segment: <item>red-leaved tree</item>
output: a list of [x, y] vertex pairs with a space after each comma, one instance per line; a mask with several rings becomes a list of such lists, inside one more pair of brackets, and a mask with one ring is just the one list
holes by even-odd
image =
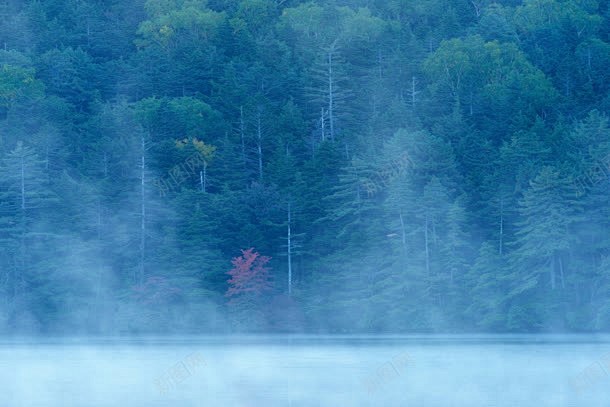
[[228, 280], [229, 286], [225, 296], [233, 298], [246, 294], [251, 294], [256, 297], [271, 289], [272, 287], [269, 273], [270, 269], [266, 266], [271, 258], [266, 256], [261, 255], [252, 248], [245, 250], [241, 250], [242, 256], [236, 257], [232, 259], [233, 268], [227, 273], [232, 277]]

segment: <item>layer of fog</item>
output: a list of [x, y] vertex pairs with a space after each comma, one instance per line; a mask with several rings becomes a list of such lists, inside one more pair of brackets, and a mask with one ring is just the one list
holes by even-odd
[[82, 407], [121, 406], [266, 406], [490, 406], [608, 406], [610, 395], [606, 390], [610, 377], [607, 372], [610, 342], [607, 336], [592, 342], [591, 337], [569, 336], [489, 336], [467, 337], [430, 336], [394, 337], [319, 337], [260, 336], [254, 337], [111, 339], [0, 341], [0, 386], [2, 405], [56, 407], [75, 404]]

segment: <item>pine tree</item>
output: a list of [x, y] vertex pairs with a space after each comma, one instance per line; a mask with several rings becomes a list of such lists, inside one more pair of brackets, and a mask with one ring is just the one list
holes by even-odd
[[553, 167], [544, 167], [536, 178], [532, 181], [531, 185], [520, 202], [520, 210], [521, 220], [518, 224], [517, 239], [518, 249], [513, 253], [516, 272], [513, 289], [515, 295], [534, 288], [555, 290], [559, 288], [566, 289], [570, 271], [567, 255], [572, 246], [576, 243], [573, 227], [580, 218], [579, 207], [573, 198], [573, 191], [568, 178]]
[[477, 327], [499, 331], [506, 329], [507, 323], [506, 319], [507, 301], [509, 288], [508, 284], [510, 279], [506, 269], [505, 258], [499, 254], [494, 243], [484, 241], [479, 250], [477, 258], [468, 272], [465, 284], [470, 300], [465, 310], [465, 314]]
[[[49, 180], [44, 174], [44, 165], [32, 148], [18, 142], [16, 146], [4, 159], [1, 166], [3, 187], [0, 199], [2, 212], [0, 216], [0, 233], [3, 243], [2, 250], [8, 272], [5, 289], [8, 297], [12, 303], [14, 312], [24, 311], [23, 307], [27, 306], [27, 297], [32, 285], [39, 284], [44, 277], [44, 271], [36, 269], [40, 261], [46, 257], [44, 251], [55, 245], [54, 234], [48, 227], [54, 216], [48, 216], [53, 213], [56, 199], [49, 185]], [[39, 319], [44, 315], [37, 315]]]

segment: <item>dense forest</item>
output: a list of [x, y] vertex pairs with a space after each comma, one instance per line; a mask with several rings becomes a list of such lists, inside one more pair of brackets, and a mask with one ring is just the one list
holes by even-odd
[[261, 331], [290, 332], [491, 332], [606, 331], [610, 329], [610, 2], [606, 0], [140, 0], [2, 0], [0, 10], [0, 333], [94, 333], [98, 334]]

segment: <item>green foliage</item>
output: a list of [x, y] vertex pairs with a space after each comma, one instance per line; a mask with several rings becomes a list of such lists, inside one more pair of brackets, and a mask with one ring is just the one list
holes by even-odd
[[35, 71], [31, 68], [23, 68], [6, 64], [3, 64], [0, 68], [0, 107], [8, 107], [20, 100], [25, 100], [38, 98], [42, 96], [44, 91], [44, 85], [35, 78]]
[[[469, 1], [465, 0], [313, 1], [239, 0], [36, 1], [10, 2], [8, 15], [0, 16], [0, 279], [0, 332], [82, 330], [104, 333], [232, 330], [354, 331], [529, 331], [558, 329], [609, 330], [610, 182], [609, 11], [607, 1], [581, 0]], [[227, 272], [234, 254], [250, 246], [269, 256], [274, 288], [258, 299], [246, 298], [227, 314]], [[292, 296], [288, 297], [287, 277], [290, 264]], [[288, 255], [288, 225], [293, 249]]]
[[491, 133], [492, 129], [497, 133], [511, 132], [532, 122], [535, 117], [549, 111], [557, 98], [557, 93], [543, 73], [531, 64], [515, 44], [503, 44], [496, 41], [486, 42], [479, 36], [472, 36], [464, 39], [453, 39], [445, 42], [424, 62], [424, 69], [433, 82], [431, 90], [440, 96], [446, 95], [453, 102], [453, 112], [458, 111], [473, 117], [473, 125], [487, 133]]
[[147, 1], [146, 8], [152, 19], [142, 23], [138, 31], [142, 39], [137, 42], [138, 46], [156, 45], [166, 48], [171, 48], [181, 41], [187, 40], [204, 42], [212, 39], [216, 34], [224, 19], [224, 15], [205, 8], [205, 1]]

